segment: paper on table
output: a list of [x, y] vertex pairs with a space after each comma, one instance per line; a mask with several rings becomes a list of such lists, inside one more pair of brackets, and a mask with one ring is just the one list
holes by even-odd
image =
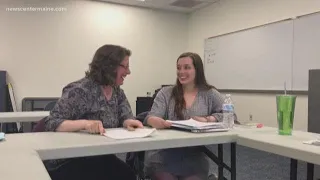
[[174, 125], [178, 125], [183, 126], [199, 128], [208, 127], [214, 128], [215, 127], [222, 127], [223, 125], [222, 123], [212, 122], [200, 122], [195, 120], [191, 118], [192, 119], [187, 120], [183, 120], [175, 121], [168, 120], [168, 122], [170, 122]]
[[147, 128], [138, 128], [133, 131], [128, 131], [127, 129], [121, 128], [115, 128], [113, 129], [106, 129], [106, 131], [104, 134], [104, 136], [106, 136], [110, 138], [117, 139], [127, 139], [138, 138], [142, 138], [147, 137], [153, 135], [156, 131], [156, 129], [155, 128], [151, 129]]
[[320, 141], [318, 140], [311, 140], [307, 141], [304, 141], [303, 144], [308, 144], [318, 146], [320, 146]]

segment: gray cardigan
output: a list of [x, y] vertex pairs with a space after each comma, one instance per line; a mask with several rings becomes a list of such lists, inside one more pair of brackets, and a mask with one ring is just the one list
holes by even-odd
[[[146, 174], [149, 175], [159, 171], [169, 172], [178, 176], [182, 176], [197, 175], [203, 179], [207, 179], [209, 171], [209, 165], [207, 157], [201, 152], [199, 152], [197, 148], [191, 147], [187, 147], [183, 148], [165, 149], [151, 151], [147, 151], [145, 157], [145, 166]], [[222, 111], [223, 98], [218, 91], [214, 89], [208, 90], [200, 90], [197, 95], [194, 102], [190, 108], [183, 111], [184, 119], [188, 119], [193, 116], [207, 116], [211, 115], [215, 117], [218, 121], [222, 121], [223, 116]], [[175, 102], [171, 95], [173, 87], [169, 86], [161, 89], [158, 93], [155, 99], [151, 110], [145, 120], [146, 121], [150, 116], [154, 116], [162, 118], [168, 120], [179, 120], [175, 114], [174, 109]]]
[[[192, 116], [207, 116], [211, 115], [215, 117], [218, 121], [222, 121], [223, 116], [222, 111], [223, 98], [218, 91], [214, 89], [208, 90], [200, 90], [198, 93], [194, 102], [190, 108], [183, 111], [183, 115], [185, 116], [185, 119], [189, 119]], [[174, 112], [174, 108], [175, 104], [174, 100], [171, 96], [173, 88], [173, 86], [168, 86], [161, 89], [158, 93], [154, 100], [153, 105], [148, 115], [145, 120], [147, 120], [150, 116], [154, 116], [162, 118], [168, 120], [178, 120]]]

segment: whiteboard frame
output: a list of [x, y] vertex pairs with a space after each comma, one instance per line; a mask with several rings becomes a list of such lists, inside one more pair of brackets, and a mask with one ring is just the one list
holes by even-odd
[[[264, 24], [259, 25], [251, 27], [238, 30], [212, 36], [204, 39], [203, 44], [203, 57], [205, 58], [205, 48], [206, 41], [211, 39], [231, 34], [249, 30], [274, 24], [286, 21], [294, 21], [295, 19], [303, 17], [308, 16], [315, 14], [320, 13], [320, 11], [316, 11], [316, 12], [306, 14], [297, 16], [296, 17], [286, 18], [271, 22]], [[259, 93], [266, 94], [283, 94], [283, 91], [281, 90], [270, 90], [252, 89], [217, 89], [221, 92], [225, 92], [242, 93], [256, 93], [261, 94]], [[308, 95], [308, 90], [288, 90], [287, 93], [293, 94]], [[206, 67], [205, 59], [204, 59], [203, 58], [204, 70], [206, 69], [205, 65]], [[293, 81], [293, 78], [290, 80]], [[292, 84], [294, 83], [292, 82], [291, 82]], [[293, 61], [293, 56], [292, 59]]]

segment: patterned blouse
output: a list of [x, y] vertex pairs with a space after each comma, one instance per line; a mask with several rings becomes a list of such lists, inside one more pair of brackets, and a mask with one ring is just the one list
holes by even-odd
[[[69, 84], [65, 87], [63, 89], [61, 98], [58, 100], [55, 106], [51, 111], [49, 116], [45, 120], [45, 127], [46, 131], [56, 131], [57, 127], [65, 120], [77, 120], [81, 119], [94, 120], [101, 120], [103, 124], [104, 128], [112, 128], [121, 127], [125, 119], [133, 119], [134, 117], [129, 103], [127, 99], [123, 90], [118, 87], [114, 87], [113, 90], [112, 97], [108, 101], [103, 92], [102, 86], [96, 83], [92, 80], [88, 78], [84, 78], [77, 81], [73, 82]], [[51, 169], [59, 166], [68, 161], [64, 160], [51, 160], [46, 163], [47, 168]]]

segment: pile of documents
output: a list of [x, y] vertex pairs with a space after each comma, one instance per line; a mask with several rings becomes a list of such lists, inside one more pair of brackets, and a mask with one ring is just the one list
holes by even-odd
[[213, 132], [226, 131], [230, 130], [221, 122], [200, 122], [195, 120], [191, 118], [192, 119], [186, 120], [180, 120], [176, 121], [168, 120], [167, 121], [172, 123], [172, 127], [183, 130], [186, 130], [192, 132]]

